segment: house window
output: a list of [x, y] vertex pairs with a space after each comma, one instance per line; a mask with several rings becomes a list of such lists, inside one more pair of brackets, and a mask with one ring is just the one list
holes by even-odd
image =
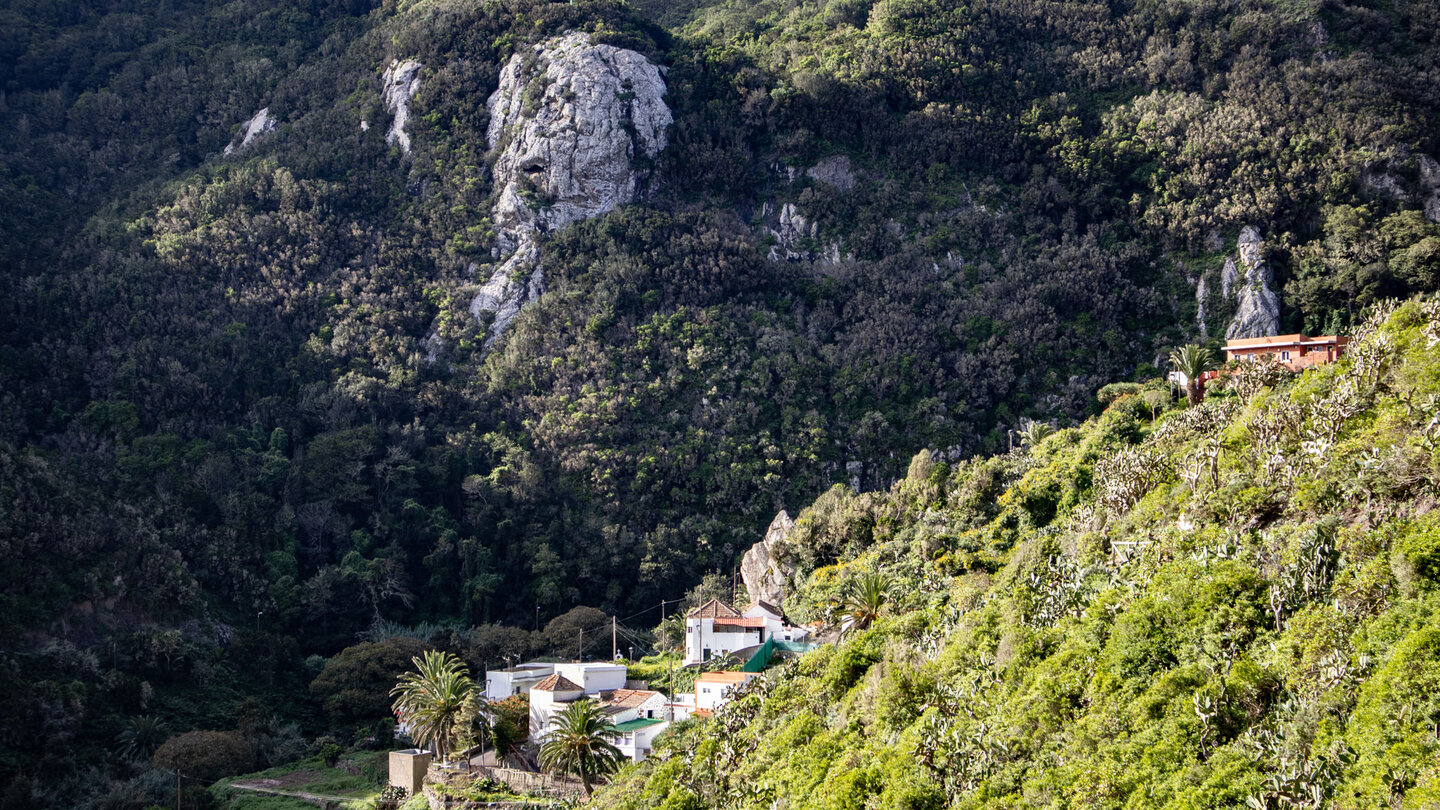
[[1290, 351], [1286, 350], [1281, 352], [1281, 356], [1282, 360], [1286, 361], [1290, 361]]
[[708, 648], [703, 648], [702, 660], [706, 661], [710, 660], [711, 656], [711, 650]]

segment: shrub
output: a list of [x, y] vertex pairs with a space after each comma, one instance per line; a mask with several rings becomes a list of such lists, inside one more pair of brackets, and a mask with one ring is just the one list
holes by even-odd
[[224, 777], [247, 772], [254, 766], [251, 747], [237, 731], [192, 731], [172, 738], [160, 746], [153, 758], [156, 767], [206, 782], [212, 782]]

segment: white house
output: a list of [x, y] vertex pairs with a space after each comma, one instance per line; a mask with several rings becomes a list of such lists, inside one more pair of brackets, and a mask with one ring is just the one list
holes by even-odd
[[487, 671], [485, 677], [486, 681], [484, 695], [489, 700], [501, 700], [516, 695], [528, 693], [538, 683], [555, 672], [555, 664], [532, 662], [518, 665], [512, 668]]
[[688, 665], [756, 647], [773, 638], [785, 641], [798, 641], [808, 636], [808, 629], [788, 625], [779, 609], [762, 601], [753, 602], [743, 614], [715, 598], [686, 614], [686, 652], [683, 664]]
[[585, 696], [583, 688], [556, 672], [534, 685], [529, 692], [530, 734], [531, 740], [538, 741], [550, 730], [553, 718], [573, 702]]
[[620, 734], [613, 742], [629, 758], [637, 762], [642, 761], [651, 751], [655, 737], [668, 728], [669, 702], [662, 693], [650, 690], [621, 689], [602, 693], [600, 703]]
[[626, 687], [626, 671], [625, 665], [605, 662], [561, 663], [528, 662], [509, 669], [487, 671], [486, 677], [485, 697], [490, 700], [501, 700], [515, 695], [529, 693], [535, 685], [553, 674], [560, 674], [581, 688], [587, 694], [597, 694], [603, 691]]
[[620, 733], [613, 742], [626, 756], [637, 762], [643, 760], [652, 749], [654, 738], [669, 727], [670, 704], [663, 694], [655, 691], [618, 688], [587, 694], [582, 687], [558, 671], [530, 689], [530, 734], [532, 741], [539, 743], [553, 729], [555, 718], [575, 701], [585, 698], [595, 699]]
[[757, 673], [731, 671], [705, 672], [697, 678], [695, 692], [695, 708], [712, 712], [728, 701], [730, 693], [736, 688], [759, 676]]

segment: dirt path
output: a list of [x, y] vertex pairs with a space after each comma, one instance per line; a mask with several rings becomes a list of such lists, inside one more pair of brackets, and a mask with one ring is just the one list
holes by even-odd
[[280, 784], [279, 780], [262, 780], [249, 782], [232, 782], [229, 787], [236, 789], [265, 794], [296, 798], [313, 803], [322, 808], [330, 808], [339, 807], [348, 802], [360, 801], [361, 797], [351, 796], [336, 796], [316, 794], [302, 791], [284, 790], [274, 786]]

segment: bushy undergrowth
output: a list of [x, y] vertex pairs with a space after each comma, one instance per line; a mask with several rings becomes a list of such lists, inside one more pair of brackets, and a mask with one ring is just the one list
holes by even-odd
[[871, 540], [838, 564], [815, 571], [786, 609], [824, 617], [841, 581], [869, 570], [894, 578], [898, 594], [875, 627], [766, 674], [712, 720], [678, 728], [648, 762], [627, 772], [598, 799], [609, 808], [790, 807], [822, 808], [1055, 807], [1131, 808], [1434, 807], [1440, 798], [1440, 518], [1437, 512], [1440, 303], [1414, 301], [1371, 318], [1345, 361], [1261, 387], [1230, 384], [1197, 407], [1154, 413], [1133, 395], [1120, 396], [1102, 415], [1022, 452], [950, 467], [920, 454], [906, 479], [879, 496], [832, 495], [800, 523], [824, 521], [834, 533], [864, 522]]

